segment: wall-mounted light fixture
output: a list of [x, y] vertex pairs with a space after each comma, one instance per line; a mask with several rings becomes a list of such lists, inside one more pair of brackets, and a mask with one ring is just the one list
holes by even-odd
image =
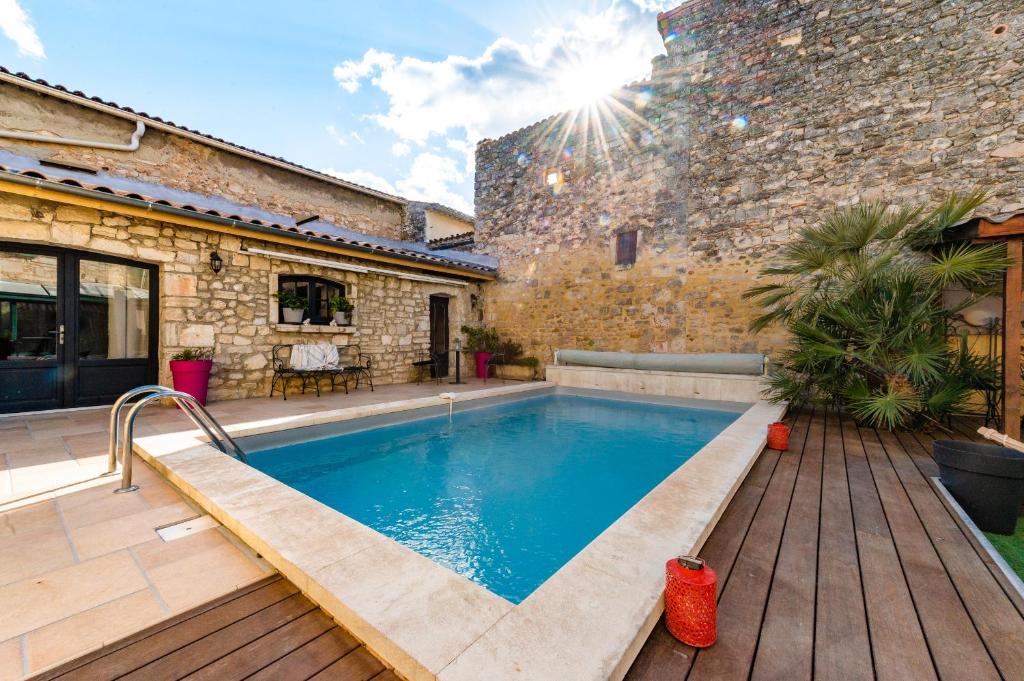
[[223, 266], [223, 260], [216, 251], [211, 252], [209, 260], [211, 269], [215, 274], [219, 274]]

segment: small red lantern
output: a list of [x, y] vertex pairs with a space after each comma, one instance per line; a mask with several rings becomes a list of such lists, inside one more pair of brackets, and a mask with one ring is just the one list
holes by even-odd
[[782, 422], [776, 422], [768, 425], [767, 446], [771, 449], [782, 451], [786, 451], [788, 447], [789, 429], [788, 425]]
[[681, 556], [669, 560], [666, 565], [665, 619], [668, 630], [676, 638], [686, 644], [697, 647], [707, 647], [713, 644], [717, 637], [717, 600], [716, 596], [717, 578], [715, 572], [699, 557]]

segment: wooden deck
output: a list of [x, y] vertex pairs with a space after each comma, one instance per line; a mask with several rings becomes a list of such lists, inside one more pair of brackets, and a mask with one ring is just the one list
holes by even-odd
[[[700, 553], [719, 573], [719, 639], [713, 647], [701, 651], [677, 642], [659, 622], [626, 677], [628, 681], [689, 681], [755, 679], [885, 680], [930, 679], [957, 680], [1024, 679], [1024, 620], [1018, 601], [1003, 588], [989, 557], [979, 554], [927, 479], [937, 475], [929, 437], [861, 428], [834, 414], [801, 414], [790, 420], [793, 429], [789, 452], [764, 451]], [[970, 427], [958, 423], [956, 438], [972, 438]]]
[[308, 679], [319, 681], [399, 681], [397, 677], [364, 647], [286, 580], [275, 575], [251, 586], [218, 599], [37, 676], [32, 681], [58, 679], [62, 681], [124, 679], [147, 681], [180, 679], [222, 681], [244, 678], [263, 681], [296, 681]]

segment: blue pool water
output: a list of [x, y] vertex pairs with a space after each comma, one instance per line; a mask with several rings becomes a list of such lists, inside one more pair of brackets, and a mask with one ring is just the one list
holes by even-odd
[[278, 480], [334, 508], [517, 604], [660, 482], [740, 415], [735, 413], [566, 395], [546, 395], [454, 414], [451, 424], [447, 416], [424, 419], [250, 453], [248, 463]]

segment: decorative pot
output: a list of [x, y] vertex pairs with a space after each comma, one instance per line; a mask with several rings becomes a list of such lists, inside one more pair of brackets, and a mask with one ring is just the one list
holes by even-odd
[[283, 313], [284, 323], [301, 324], [303, 319], [304, 309], [302, 308], [284, 308]]
[[768, 426], [767, 442], [767, 446], [771, 449], [782, 451], [788, 450], [789, 428], [784, 422], [774, 422]]
[[351, 313], [349, 312], [336, 311], [334, 314], [334, 320], [337, 324], [342, 326], [346, 326], [351, 324]]
[[474, 356], [476, 368], [476, 378], [486, 378], [489, 370], [487, 363], [492, 356], [492, 353], [484, 351], [479, 351], [474, 353]]
[[1013, 535], [1021, 503], [1024, 499], [1024, 453], [995, 445], [963, 441], [938, 440], [933, 443], [933, 457], [940, 469], [940, 480], [981, 530], [1001, 534]]
[[170, 365], [174, 389], [191, 395], [196, 398], [199, 403], [205, 406], [207, 399], [208, 384], [213, 364], [213, 360], [171, 360]]

